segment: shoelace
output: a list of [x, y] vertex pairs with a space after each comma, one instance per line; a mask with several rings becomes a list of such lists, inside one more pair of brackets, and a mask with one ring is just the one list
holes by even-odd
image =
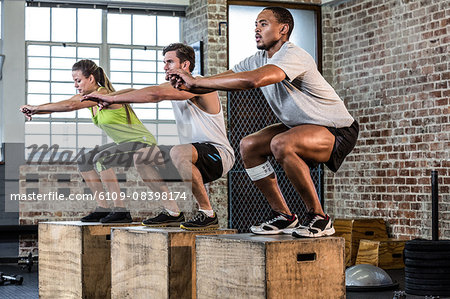
[[307, 218], [303, 225], [301, 226], [307, 227], [311, 227], [315, 222], [321, 218], [322, 218], [321, 216], [310, 211], [310, 212], [307, 213]]
[[270, 224], [278, 220], [283, 220], [282, 218], [283, 216], [281, 215], [279, 215], [265, 222], [265, 224]]

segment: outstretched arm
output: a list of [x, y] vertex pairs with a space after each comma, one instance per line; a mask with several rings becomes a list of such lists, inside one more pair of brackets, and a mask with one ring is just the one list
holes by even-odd
[[37, 114], [47, 114], [55, 112], [67, 112], [77, 110], [84, 108], [95, 106], [97, 104], [94, 102], [79, 102], [82, 96], [78, 94], [73, 96], [69, 99], [58, 102], [52, 103], [48, 103], [40, 105], [25, 105], [21, 106], [20, 111], [25, 114], [28, 120], [32, 120], [32, 115]]
[[274, 65], [266, 65], [251, 71], [235, 73], [231, 71], [216, 76], [208, 77], [193, 77], [188, 73], [182, 70], [175, 70], [168, 72], [171, 76], [171, 84], [175, 87], [182, 90], [197, 91], [198, 89], [217, 90], [223, 90], [227, 91], [236, 90], [243, 90], [256, 88], [280, 82], [286, 78], [286, 73], [278, 67]]
[[184, 100], [189, 99], [195, 96], [195, 94], [189, 92], [183, 91], [178, 90], [174, 88], [168, 83], [166, 83], [156, 86], [151, 86], [140, 89], [118, 94], [103, 95], [96, 93], [92, 93], [83, 97], [83, 101], [87, 100], [96, 101], [103, 105], [103, 106], [112, 104], [121, 103], [154, 103], [159, 102], [165, 100]]

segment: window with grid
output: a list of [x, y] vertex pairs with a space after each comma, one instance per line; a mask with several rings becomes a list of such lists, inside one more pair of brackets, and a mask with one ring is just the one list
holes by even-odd
[[[141, 88], [146, 86], [164, 83], [164, 76], [162, 50], [164, 46], [180, 40], [180, 17], [153, 16], [130, 13], [111, 13], [104, 9], [41, 7], [26, 7], [27, 87], [27, 104], [36, 105], [68, 99], [76, 93], [71, 74], [72, 64], [81, 59], [91, 59], [104, 68], [116, 90], [128, 88]], [[83, 148], [87, 149], [111, 141], [102, 131], [92, 124], [89, 109], [70, 112], [34, 115], [32, 122], [26, 122], [25, 135], [26, 159], [31, 151], [30, 146], [34, 144], [58, 145], [61, 150], [71, 150], [78, 151]], [[177, 143], [176, 128], [170, 102], [163, 102], [156, 104], [137, 104], [132, 106], [139, 118], [155, 136], [159, 143]], [[106, 30], [102, 30], [102, 24], [106, 24]]]

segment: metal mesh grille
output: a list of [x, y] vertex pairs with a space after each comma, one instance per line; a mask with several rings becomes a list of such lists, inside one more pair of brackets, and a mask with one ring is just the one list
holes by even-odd
[[[239, 143], [242, 138], [263, 128], [269, 125], [280, 122], [273, 113], [259, 88], [252, 90], [228, 93], [228, 137], [233, 148], [236, 154], [236, 162], [233, 168], [229, 173], [228, 177], [229, 189], [229, 226], [236, 229], [240, 232], [248, 232], [250, 226], [263, 221], [270, 217], [270, 207], [267, 201], [262, 194], [255, 186], [250, 179], [245, 171], [241, 157], [239, 154]], [[300, 218], [304, 218], [307, 211], [299, 195], [289, 181], [280, 165], [271, 156], [269, 160], [275, 170], [280, 188], [292, 212], [297, 214]], [[311, 169], [311, 175], [320, 199], [323, 205], [323, 165]]]

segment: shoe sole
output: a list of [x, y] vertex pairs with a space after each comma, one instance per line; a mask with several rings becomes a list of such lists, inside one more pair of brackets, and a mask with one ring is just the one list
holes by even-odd
[[191, 231], [197, 231], [210, 230], [214, 230], [219, 228], [219, 225], [214, 225], [202, 227], [187, 227], [181, 224], [180, 227], [182, 229], [188, 230]]
[[172, 222], [168, 223], [154, 224], [146, 224], [142, 222], [141, 224], [144, 226], [149, 227], [180, 227], [181, 223], [182, 222]]
[[251, 231], [253, 234], [260, 235], [274, 235], [283, 234], [283, 230], [278, 230], [280, 231], [263, 231], [259, 232]]
[[295, 231], [293, 231], [292, 236], [299, 238], [314, 238], [326, 236], [330, 236], [334, 234], [335, 233], [335, 229], [333, 227], [331, 228], [323, 231], [319, 233], [313, 234], [304, 235], [300, 234]]
[[120, 221], [115, 221], [101, 222], [102, 224], [117, 223], [132, 223], [132, 220], [122, 221], [124, 220], [118, 220]]

